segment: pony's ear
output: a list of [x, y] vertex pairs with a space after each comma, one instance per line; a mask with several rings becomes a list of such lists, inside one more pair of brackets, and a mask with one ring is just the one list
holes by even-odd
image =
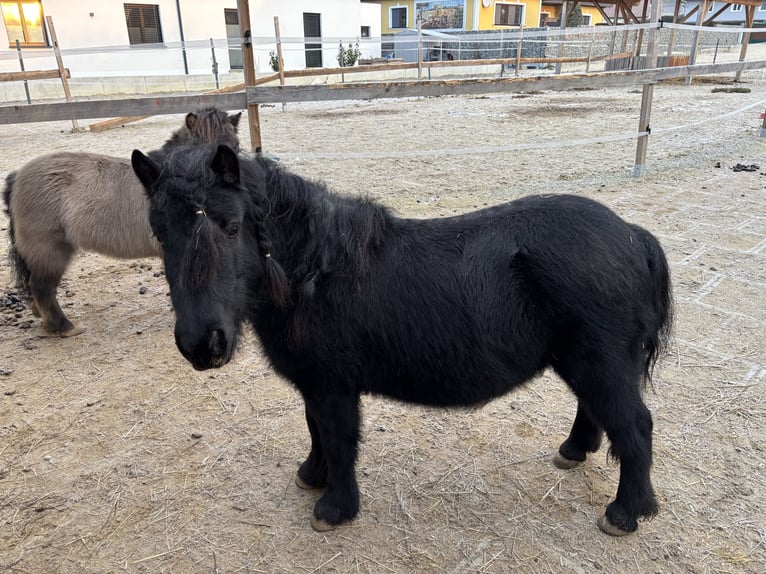
[[239, 113], [227, 116], [229, 121], [235, 129], [237, 129], [241, 118], [242, 112], [239, 112]]
[[192, 131], [197, 121], [197, 115], [191, 112], [186, 115], [185, 120], [185, 124], [188, 130]]
[[154, 161], [137, 149], [132, 152], [131, 160], [132, 166], [134, 171], [144, 187], [148, 196], [151, 196], [153, 192], [153, 186], [159, 177], [160, 170]]
[[221, 176], [224, 182], [234, 185], [240, 184], [239, 164], [237, 155], [230, 147], [223, 145], [219, 145], [215, 155], [212, 160], [211, 165], [214, 172]]

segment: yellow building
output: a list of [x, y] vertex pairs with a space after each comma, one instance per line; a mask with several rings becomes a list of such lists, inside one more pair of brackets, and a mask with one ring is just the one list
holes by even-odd
[[[513, 1], [507, 0], [361, 0], [367, 2], [375, 2], [381, 5], [381, 34], [395, 34], [403, 30], [417, 28], [419, 20], [423, 29], [446, 31], [473, 30], [498, 30], [518, 28], [522, 26], [526, 28], [544, 26], [547, 21], [557, 20], [561, 7], [561, 0], [517, 0]], [[604, 21], [600, 13], [594, 6], [581, 4], [585, 25], [594, 25]]]

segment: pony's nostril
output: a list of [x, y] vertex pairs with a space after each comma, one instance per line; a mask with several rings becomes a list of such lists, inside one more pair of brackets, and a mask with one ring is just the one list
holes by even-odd
[[224, 355], [226, 348], [226, 338], [224, 333], [222, 329], [217, 329], [211, 332], [209, 340], [209, 349], [212, 356], [217, 357]]

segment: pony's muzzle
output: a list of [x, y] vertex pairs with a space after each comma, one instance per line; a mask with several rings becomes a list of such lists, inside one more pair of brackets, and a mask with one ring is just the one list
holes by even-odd
[[221, 367], [227, 363], [231, 357], [232, 345], [223, 328], [209, 329], [199, 338], [186, 335], [176, 330], [175, 337], [177, 346], [182, 355], [187, 359], [196, 370], [204, 370]]

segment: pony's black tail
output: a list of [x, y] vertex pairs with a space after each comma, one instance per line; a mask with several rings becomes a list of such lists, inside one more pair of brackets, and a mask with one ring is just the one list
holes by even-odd
[[11, 197], [16, 176], [16, 172], [11, 172], [6, 178], [6, 186], [4, 190], [3, 197], [5, 205], [5, 212], [8, 217], [9, 245], [8, 254], [10, 262], [12, 275], [15, 281], [16, 287], [23, 296], [30, 297], [30, 271], [25, 260], [23, 258], [16, 247], [14, 222], [10, 207]]
[[669, 268], [665, 254], [659, 242], [651, 233], [640, 227], [633, 226], [647, 253], [647, 260], [651, 276], [651, 296], [654, 306], [652, 324], [648, 325], [647, 337], [644, 343], [647, 354], [644, 371], [644, 381], [651, 381], [655, 365], [659, 357], [667, 351], [669, 347], [673, 324], [674, 308]]

